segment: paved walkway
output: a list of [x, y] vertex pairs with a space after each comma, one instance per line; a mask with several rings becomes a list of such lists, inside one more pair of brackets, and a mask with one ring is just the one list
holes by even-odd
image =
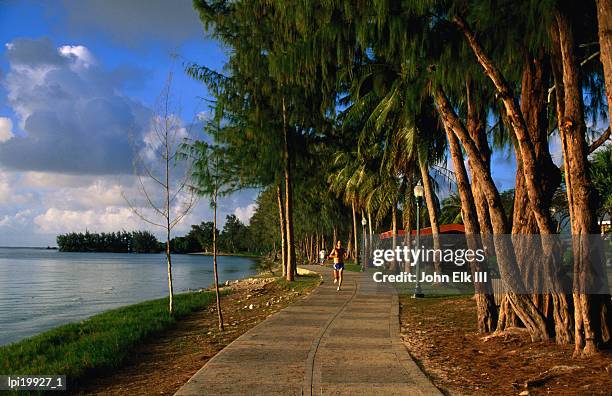
[[396, 295], [376, 288], [372, 282], [366, 282], [361, 273], [345, 272], [344, 289], [338, 293], [331, 279], [331, 272], [327, 267], [310, 266], [304, 267], [322, 273], [325, 282], [307, 297], [277, 313], [244, 334], [217, 354], [178, 391], [176, 395], [402, 395], [441, 395], [410, 358], [399, 337], [398, 299]]

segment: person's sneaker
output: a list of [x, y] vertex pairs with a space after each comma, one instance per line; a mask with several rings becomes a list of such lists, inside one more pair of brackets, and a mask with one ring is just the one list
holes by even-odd
[[339, 285], [337, 288], [337, 291], [341, 291], [341, 289]]
[[337, 283], [337, 279], [334, 279], [334, 284], [336, 284]]

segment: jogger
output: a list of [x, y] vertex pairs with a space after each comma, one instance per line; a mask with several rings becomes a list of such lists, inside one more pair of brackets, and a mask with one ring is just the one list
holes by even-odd
[[334, 284], [338, 284], [337, 290], [340, 291], [342, 283], [344, 266], [344, 261], [347, 257], [347, 252], [342, 246], [342, 241], [338, 240], [334, 249], [333, 249], [328, 257], [334, 259]]

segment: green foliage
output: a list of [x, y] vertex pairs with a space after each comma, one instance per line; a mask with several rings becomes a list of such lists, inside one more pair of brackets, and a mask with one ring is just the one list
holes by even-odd
[[460, 197], [454, 193], [449, 196], [442, 201], [442, 205], [441, 212], [439, 220], [441, 224], [463, 224], [462, 216], [461, 211], [461, 204]]
[[608, 144], [595, 152], [592, 157], [589, 170], [592, 182], [599, 195], [600, 205], [598, 209], [598, 213], [600, 217], [602, 217], [607, 214], [612, 221], [612, 144]]
[[220, 250], [226, 253], [232, 253], [245, 252], [249, 251], [250, 245], [249, 236], [250, 238], [249, 228], [242, 223], [235, 215], [231, 214], [226, 216], [226, 220], [221, 234], [219, 240], [219, 244]]
[[91, 233], [87, 231], [84, 233], [70, 233], [58, 235], [56, 239], [60, 251], [69, 252], [101, 252], [124, 253], [159, 253], [162, 249], [160, 243], [154, 235], [148, 231], [137, 231], [129, 232], [123, 231], [108, 233]]
[[[184, 236], [180, 237], [176, 237], [171, 240], [170, 246], [173, 253], [185, 253], [208, 252], [212, 251], [212, 238], [213, 222], [203, 222], [199, 225], [192, 225], [190, 231]], [[216, 230], [218, 236], [220, 231]]]

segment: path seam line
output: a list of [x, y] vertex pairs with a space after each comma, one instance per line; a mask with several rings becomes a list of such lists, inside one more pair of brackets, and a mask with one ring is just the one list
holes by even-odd
[[[346, 307], [353, 299], [357, 293], [358, 285], [357, 281], [353, 279], [354, 289], [352, 295], [343, 303], [332, 317], [327, 321], [325, 325], [316, 337], [313, 342], [306, 362], [304, 383], [303, 388], [309, 390], [308, 396], [313, 396], [314, 394], [313, 390], [314, 384], [314, 365], [317, 352], [321, 342], [327, 331], [336, 318], [343, 312]], [[304, 394], [303, 389], [301, 394]]]

